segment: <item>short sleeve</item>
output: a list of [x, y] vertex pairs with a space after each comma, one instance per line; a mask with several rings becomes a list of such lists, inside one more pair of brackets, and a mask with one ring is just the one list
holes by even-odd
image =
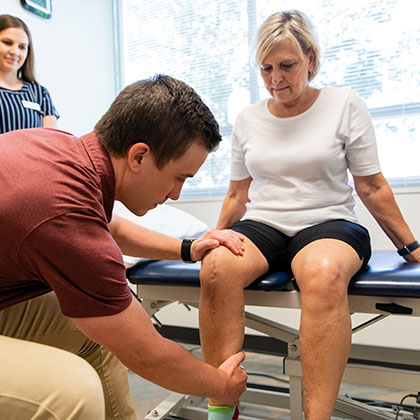
[[376, 138], [371, 118], [367, 108], [365, 104], [362, 100], [354, 91], [350, 91], [344, 110], [343, 123], [341, 128], [343, 136], [346, 140], [345, 146], [346, 148], [346, 156], [350, 172], [356, 176], [366, 176], [375, 174], [381, 172], [377, 149]]
[[59, 114], [56, 109], [52, 101], [51, 96], [47, 89], [45, 87], [41, 86], [42, 95], [41, 104], [41, 108], [43, 112], [44, 116], [54, 115], [57, 118], [59, 118]]
[[245, 139], [243, 134], [245, 130], [244, 121], [243, 110], [239, 115], [235, 123], [232, 133], [231, 161], [231, 180], [237, 181], [251, 177], [246, 166], [245, 161], [244, 145]]
[[87, 317], [113, 315], [122, 311], [131, 303], [132, 296], [126, 280], [121, 251], [113, 239], [106, 224], [89, 214], [77, 213], [70, 213], [48, 220], [34, 230], [24, 241], [19, 252], [19, 258], [23, 267], [27, 267], [27, 277], [39, 279], [47, 284], [57, 295], [63, 314], [70, 317]]

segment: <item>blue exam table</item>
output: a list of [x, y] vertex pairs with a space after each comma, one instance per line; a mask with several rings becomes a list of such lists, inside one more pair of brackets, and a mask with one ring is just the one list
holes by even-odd
[[[353, 333], [366, 328], [390, 315], [413, 316], [420, 317], [420, 265], [408, 264], [393, 251], [374, 251], [368, 271], [358, 273], [352, 280], [349, 286], [349, 303], [351, 313], [373, 314], [372, 318], [353, 328]], [[151, 317], [161, 308], [173, 302], [178, 302], [197, 308], [199, 297], [199, 276], [200, 264], [186, 264], [180, 261], [146, 261], [127, 269], [127, 280], [136, 285], [138, 297]], [[342, 381], [374, 386], [379, 386], [420, 391], [420, 349], [411, 349], [353, 344], [348, 365]], [[247, 390], [241, 400], [255, 403], [289, 408], [292, 420], [302, 420], [302, 394], [301, 373], [299, 357], [299, 331], [277, 322], [246, 312], [246, 326], [287, 343], [287, 354], [282, 361], [284, 374], [289, 375], [290, 389], [287, 396], [280, 393], [268, 394], [258, 390]], [[300, 309], [300, 296], [291, 274], [286, 272], [278, 272], [263, 276], [250, 285], [245, 291], [245, 305], [250, 306], [258, 306]], [[147, 419], [158, 419], [173, 415], [179, 415], [184, 418], [205, 419], [205, 415], [195, 407], [198, 403], [195, 398], [172, 394]], [[334, 416], [362, 420], [375, 419], [395, 419], [395, 414], [340, 396], [337, 401]], [[419, 329], [409, 333], [420, 334], [420, 322]]]

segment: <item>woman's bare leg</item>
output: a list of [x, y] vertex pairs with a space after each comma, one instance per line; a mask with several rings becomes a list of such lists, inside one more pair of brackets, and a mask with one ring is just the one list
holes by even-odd
[[305, 420], [329, 420], [332, 414], [338, 393], [341, 380], [349, 355], [351, 344], [351, 322], [348, 304], [347, 290], [350, 279], [360, 268], [362, 263], [356, 251], [346, 243], [335, 239], [320, 239], [309, 244], [299, 251], [292, 262], [292, 270], [300, 289], [301, 297], [300, 352], [302, 365]]
[[[201, 286], [199, 309], [200, 336], [204, 359], [208, 363], [214, 366], [218, 366], [227, 358], [241, 349], [244, 336], [244, 300], [243, 289], [268, 270], [268, 264], [265, 258], [254, 244], [246, 238], [244, 244], [245, 250], [243, 256], [236, 256], [225, 247], [220, 247], [211, 251], [203, 260], [200, 274]], [[216, 400], [210, 400], [210, 405], [220, 405]]]

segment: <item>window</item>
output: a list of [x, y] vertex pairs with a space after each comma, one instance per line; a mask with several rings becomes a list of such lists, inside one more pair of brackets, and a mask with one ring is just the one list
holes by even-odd
[[185, 81], [197, 91], [216, 116], [224, 139], [217, 151], [211, 154], [197, 175], [185, 184], [183, 195], [221, 195], [226, 191], [230, 172], [230, 139], [232, 127], [239, 111], [245, 106], [267, 96], [256, 69], [251, 62], [253, 55], [252, 46], [256, 30], [266, 17], [276, 11], [295, 8], [303, 11], [309, 16], [317, 29], [321, 51], [321, 71], [312, 83], [315, 87], [330, 86], [348, 86], [354, 89], [365, 101], [371, 113], [376, 131], [382, 170], [393, 185], [420, 185], [420, 166], [417, 161], [420, 153], [420, 27], [416, 18], [416, 4], [408, 0], [355, 0], [351, 1], [319, 0], [193, 0], [157, 0], [151, 1], [129, 0], [116, 0], [116, 43], [120, 60], [119, 82], [122, 87], [136, 80], [149, 77], [157, 73], [165, 73]]

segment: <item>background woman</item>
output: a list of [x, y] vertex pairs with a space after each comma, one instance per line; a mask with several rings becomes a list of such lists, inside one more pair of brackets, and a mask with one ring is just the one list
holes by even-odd
[[0, 15], [0, 134], [17, 129], [44, 127], [55, 128], [58, 116], [47, 89], [36, 82], [34, 74], [34, 56], [32, 38], [27, 25], [19, 18], [9, 15]]
[[[201, 341], [205, 360], [216, 367], [241, 348], [244, 334], [244, 307], [243, 288], [270, 270], [291, 269], [300, 289], [301, 298], [300, 345], [303, 379], [305, 420], [325, 420], [331, 417], [351, 345], [351, 322], [348, 305], [347, 289], [350, 279], [368, 264], [371, 252], [369, 233], [359, 222], [354, 211], [354, 201], [347, 174], [348, 169], [353, 176], [355, 189], [364, 204], [406, 260], [420, 263], [420, 248], [399, 210], [390, 187], [382, 174], [378, 160], [374, 130], [367, 108], [355, 92], [346, 88], [315, 88], [309, 85], [319, 70], [319, 51], [314, 33], [308, 19], [299, 11], [288, 11], [274, 14], [264, 22], [258, 32], [256, 57], [264, 84], [271, 97], [243, 109], [236, 121], [232, 138], [232, 166], [230, 187], [223, 204], [217, 229], [231, 228], [245, 235], [243, 256], [236, 256], [223, 246], [210, 251], [203, 261], [201, 273], [200, 322]], [[217, 401], [210, 400], [209, 419], [232, 419], [235, 408], [221, 408]]]

